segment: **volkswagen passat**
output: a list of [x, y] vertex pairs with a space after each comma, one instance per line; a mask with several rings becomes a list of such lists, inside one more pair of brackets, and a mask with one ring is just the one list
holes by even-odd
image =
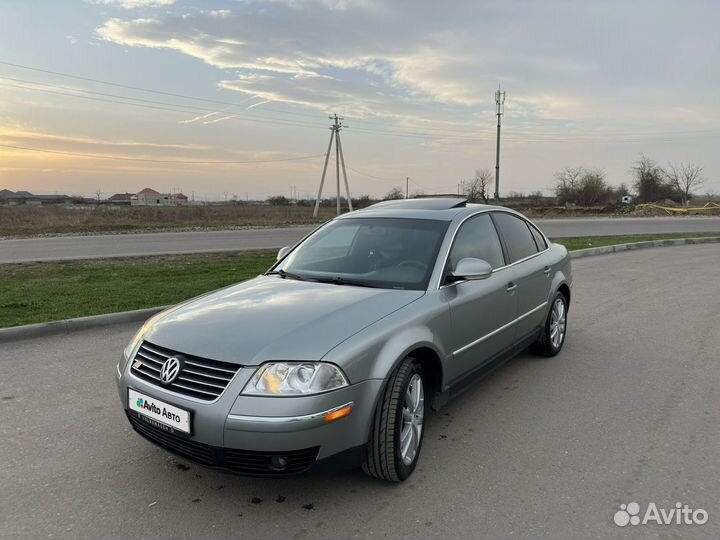
[[128, 345], [116, 373], [120, 397], [131, 425], [140, 435], [167, 450], [204, 465], [254, 476], [287, 476], [331, 466], [362, 466], [366, 473], [390, 481], [402, 481], [412, 473], [420, 456], [426, 416], [479, 376], [528, 347], [545, 357], [559, 353], [565, 341], [572, 280], [567, 249], [549, 241], [537, 227], [518, 213], [502, 207], [466, 204], [463, 199], [437, 198], [385, 202], [341, 216], [320, 227], [293, 248], [280, 249], [277, 263], [261, 276], [184, 302], [151, 318]]

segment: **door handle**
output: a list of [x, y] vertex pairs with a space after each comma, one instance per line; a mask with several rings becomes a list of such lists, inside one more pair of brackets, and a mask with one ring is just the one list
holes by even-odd
[[517, 284], [512, 283], [514, 282], [509, 282], [507, 286], [506, 291], [511, 294], [515, 294], [514, 293], [517, 288]]
[[550, 277], [551, 271], [552, 273], [552, 269], [550, 266], [546, 266], [543, 271], [546, 276], [546, 277]]

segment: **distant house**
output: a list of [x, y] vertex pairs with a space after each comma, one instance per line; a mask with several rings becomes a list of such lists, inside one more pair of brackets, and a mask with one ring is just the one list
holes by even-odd
[[169, 204], [169, 195], [164, 196], [157, 191], [151, 188], [145, 188], [136, 194], [132, 199], [131, 204], [143, 206]]
[[128, 193], [115, 193], [106, 200], [111, 204], [120, 205], [130, 205], [132, 197], [136, 194]]
[[20, 204], [33, 205], [60, 204], [67, 204], [73, 201], [70, 196], [64, 195], [39, 195], [33, 194], [27, 191], [19, 191], [15, 192], [5, 189], [0, 190], [0, 203], [12, 205], [22, 205]]
[[161, 193], [151, 188], [146, 188], [131, 197], [131, 204], [138, 206], [159, 206], [180, 205], [188, 203], [188, 197], [181, 193], [168, 194]]

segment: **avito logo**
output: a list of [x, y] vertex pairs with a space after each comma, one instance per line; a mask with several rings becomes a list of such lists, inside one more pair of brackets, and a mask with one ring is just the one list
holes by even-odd
[[708, 520], [708, 514], [706, 510], [702, 509], [692, 509], [689, 505], [678, 502], [671, 509], [659, 508], [654, 502], [650, 502], [641, 518], [641, 506], [636, 502], [620, 505], [620, 509], [613, 515], [613, 520], [616, 525], [623, 527], [629, 525], [645, 525], [649, 523], [654, 523], [658, 525], [704, 525]]
[[161, 408], [153, 402], [140, 396], [138, 396], [136, 400], [136, 407], [145, 411], [159, 415], [172, 421], [179, 424], [181, 420], [180, 416], [169, 410], [164, 406]]

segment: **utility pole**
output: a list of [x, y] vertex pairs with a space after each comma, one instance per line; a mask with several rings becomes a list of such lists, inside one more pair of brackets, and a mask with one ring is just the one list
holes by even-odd
[[340, 165], [342, 169], [349, 210], [352, 211], [352, 204], [344, 159], [340, 137], [340, 131], [345, 127], [342, 122], [343, 119], [335, 114], [328, 118], [334, 121], [330, 128], [331, 134], [325, 160], [320, 184], [315, 206], [313, 216], [317, 217], [326, 175], [328, 164], [333, 143], [335, 140], [336, 182], [337, 195], [336, 204], [337, 215], [340, 215], [341, 211]]
[[501, 117], [504, 113], [505, 91], [501, 91], [500, 86], [495, 94], [495, 98], [497, 109], [497, 133], [496, 156], [496, 161], [495, 190], [494, 197], [495, 201], [499, 201], [500, 196], [499, 191], [500, 146], [501, 121]]
[[405, 198], [408, 199], [409, 197], [409, 177], [406, 177], [406, 191]]

